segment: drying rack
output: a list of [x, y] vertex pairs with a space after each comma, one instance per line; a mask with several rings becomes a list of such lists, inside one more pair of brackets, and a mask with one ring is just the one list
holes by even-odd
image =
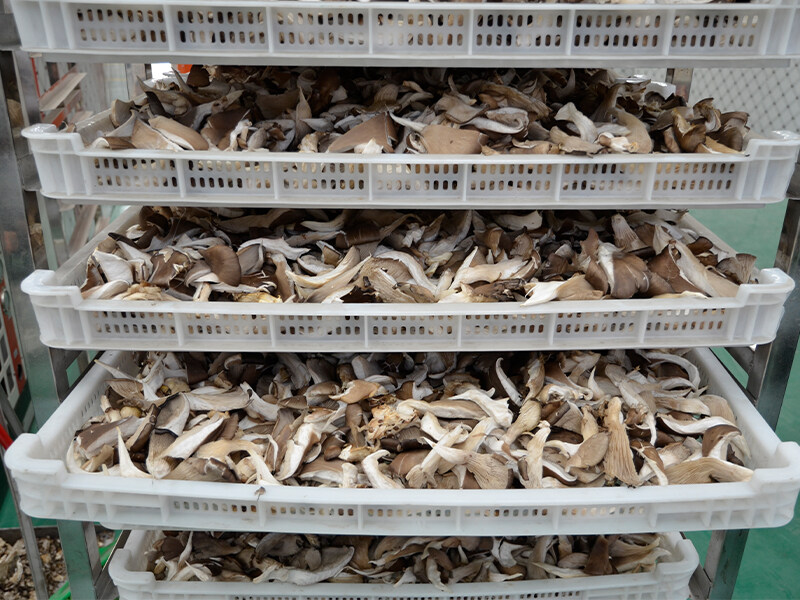
[[[74, 372], [85, 373], [91, 361], [85, 351], [48, 349], [40, 343], [32, 307], [19, 288], [23, 278], [37, 268], [55, 268], [65, 260], [61, 215], [55, 202], [43, 200], [33, 160], [25, 142], [12, 127], [7, 99], [19, 100], [26, 126], [39, 120], [34, 74], [28, 54], [20, 49], [20, 39], [11, 14], [1, 14], [0, 21], [0, 179], [4, 187], [0, 225], [7, 280], [25, 362], [37, 423], [43, 423], [75, 384]], [[750, 348], [728, 348], [728, 352], [748, 374], [744, 391], [770, 426], [775, 428], [786, 391], [790, 369], [800, 333], [800, 290], [795, 289], [785, 306], [785, 314], [773, 342]], [[74, 598], [85, 600], [114, 597], [114, 589], [106, 569], [101, 569], [93, 523], [60, 520], [58, 526]], [[665, 49], [660, 56], [638, 56], [635, 52], [602, 65], [668, 66], [667, 79], [677, 87], [678, 93], [688, 98], [693, 68], [735, 64], [749, 67], [788, 66], [790, 57], [776, 54], [771, 42], [766, 38], [750, 50], [742, 52], [736, 61], [694, 53], [675, 53]], [[748, 529], [714, 532], [704, 565], [699, 566], [692, 579], [692, 595], [696, 598], [731, 598], [748, 534]], [[774, 264], [796, 280], [800, 280], [800, 169], [796, 168], [787, 194], [789, 199]], [[133, 53], [86, 49], [56, 52], [45, 47], [36, 48], [56, 60], [83, 60], [90, 62], [133, 59]], [[798, 38], [792, 34], [797, 10], [796, 3], [789, 1], [773, 13], [774, 20], [790, 14], [788, 29], [781, 42]], [[194, 62], [236, 62], [237, 53], [210, 55], [194, 52], [184, 55]], [[578, 67], [602, 63], [579, 52], [560, 57], [558, 64]], [[174, 46], [138, 55], [144, 58], [177, 61]], [[58, 2], [19, 0], [18, 5], [28, 5], [57, 14]], [[314, 62], [313, 54], [301, 58], [278, 56], [276, 62]], [[676, 8], [650, 4], [648, 14], [666, 14]], [[531, 61], [528, 66], [555, 65], [551, 58]], [[548, 5], [568, 12], [578, 10], [580, 5]], [[243, 62], [256, 62], [267, 57], [263, 49], [256, 59], [249, 53]], [[141, 65], [127, 65], [128, 74], [145, 72]], [[368, 55], [360, 58], [361, 64], [381, 62]], [[278, 10], [293, 3], [282, 2], [266, 10]], [[31, 235], [32, 228], [41, 229], [42, 235]], [[757, 10], [770, 5], [755, 5], [750, 9]], [[347, 3], [349, 8], [358, 8], [357, 3]], [[363, 9], [374, 12], [374, 6]]]

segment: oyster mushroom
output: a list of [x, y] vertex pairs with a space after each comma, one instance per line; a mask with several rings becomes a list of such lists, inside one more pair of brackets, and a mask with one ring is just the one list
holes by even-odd
[[627, 485], [636, 486], [638, 481], [629, 444], [629, 440], [621, 419], [621, 400], [617, 396], [609, 401], [604, 420], [604, 424], [609, 433], [609, 445], [603, 461], [605, 472], [610, 476], [618, 479]]
[[648, 271], [646, 263], [638, 257], [632, 254], [624, 254], [618, 251], [615, 246], [604, 243], [598, 247], [598, 263], [605, 273], [609, 286], [611, 295], [616, 298], [630, 298], [638, 292], [647, 291], [649, 286]]
[[124, 441], [120, 428], [116, 427], [117, 437], [117, 443], [116, 447], [119, 455], [120, 474], [124, 477], [145, 478], [150, 479], [152, 477], [135, 466], [131, 459]]
[[667, 468], [665, 473], [671, 485], [696, 483], [750, 481], [753, 471], [729, 462], [710, 457], [704, 457], [680, 463]]
[[167, 138], [160, 132], [138, 119], [134, 123], [131, 135], [131, 143], [135, 148], [142, 149], [166, 150], [177, 151], [181, 150], [181, 146]]
[[381, 394], [386, 392], [385, 388], [374, 382], [356, 379], [346, 382], [344, 389], [341, 393], [330, 396], [332, 400], [340, 401], [349, 404], [354, 404]]
[[622, 109], [616, 108], [611, 111], [617, 122], [627, 129], [628, 133], [624, 136], [629, 144], [628, 151], [635, 153], [650, 153], [653, 148], [653, 143], [649, 133], [644, 123], [634, 116]]
[[241, 281], [242, 271], [238, 255], [229, 246], [223, 245], [215, 245], [201, 252], [201, 254], [210, 267], [212, 272], [218, 277], [221, 282], [233, 287], [238, 286]]
[[223, 423], [223, 417], [218, 413], [212, 417], [197, 425], [191, 429], [183, 433], [162, 452], [162, 456], [180, 459], [185, 459], [192, 455], [198, 448], [209, 440], [220, 428]]
[[325, 484], [329, 484], [342, 486], [345, 476], [343, 466], [346, 462], [338, 459], [327, 460], [323, 457], [319, 457], [304, 466], [297, 476], [298, 480], [305, 481], [313, 480], [318, 483]]
[[318, 569], [311, 570], [298, 569], [293, 567], [287, 567], [271, 559], [262, 559], [264, 565], [262, 574], [253, 579], [253, 583], [259, 583], [265, 581], [279, 581], [291, 583], [297, 585], [311, 585], [327, 579], [340, 572], [352, 559], [354, 552], [354, 548], [327, 548], [323, 550], [321, 563]]
[[158, 132], [170, 141], [187, 150], [209, 150], [209, 143], [198, 133], [193, 129], [177, 122], [165, 116], [157, 116], [149, 119], [149, 124], [154, 130]]
[[123, 438], [127, 438], [135, 433], [140, 424], [141, 420], [132, 417], [128, 417], [117, 421], [106, 423], [96, 423], [83, 430], [76, 438], [77, 448], [85, 457], [90, 458], [100, 452], [104, 446], [113, 446], [118, 438], [118, 430]]
[[327, 152], [349, 152], [374, 140], [383, 151], [389, 153], [393, 152], [392, 142], [397, 141], [397, 135], [393, 121], [387, 113], [382, 113], [354, 127], [338, 138], [328, 147]]
[[516, 441], [518, 437], [524, 433], [532, 431], [539, 423], [541, 419], [541, 404], [535, 400], [526, 400], [520, 409], [518, 416], [508, 428], [502, 439], [505, 444], [509, 445]]
[[478, 131], [466, 129], [458, 129], [442, 125], [431, 124], [424, 127], [420, 134], [423, 147], [430, 154], [480, 154], [482, 145], [486, 142], [486, 135]]
[[111, 109], [109, 115], [111, 121], [114, 127], [118, 128], [128, 121], [131, 116], [131, 111], [134, 106], [134, 102], [128, 102], [115, 99], [112, 103]]
[[567, 472], [573, 468], [584, 469], [588, 467], [593, 467], [604, 460], [609, 444], [609, 435], [604, 432], [598, 432], [582, 442], [575, 453], [570, 456], [565, 465]]
[[598, 134], [597, 129], [592, 121], [577, 109], [572, 102], [568, 102], [556, 113], [554, 118], [559, 121], [568, 121], [574, 125], [574, 129], [583, 141], [593, 143], [597, 141]]
[[508, 487], [511, 481], [510, 472], [503, 459], [497, 455], [476, 453], [436, 444], [432, 451], [450, 463], [457, 464], [464, 464], [475, 477], [481, 489], [503, 489]]
[[716, 265], [717, 270], [730, 278], [736, 283], [740, 284], [750, 282], [755, 265], [756, 257], [752, 255], [748, 254], [737, 253], [734, 257], [729, 257], [722, 260]]
[[381, 471], [378, 460], [389, 455], [389, 452], [385, 450], [378, 450], [363, 459], [361, 463], [362, 469], [369, 479], [371, 485], [376, 488], [383, 489], [403, 489], [404, 486], [390, 478]]

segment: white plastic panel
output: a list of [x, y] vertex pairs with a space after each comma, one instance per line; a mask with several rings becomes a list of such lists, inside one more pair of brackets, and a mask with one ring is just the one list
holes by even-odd
[[180, 0], [107, 2], [87, 0], [11, 0], [24, 50], [79, 60], [125, 61], [130, 58], [206, 64], [378, 64], [427, 65], [431, 59], [448, 66], [536, 65], [610, 66], [614, 64], [705, 66], [724, 64], [786, 63], [800, 52], [797, 0], [787, 0], [764, 3], [626, 5], [511, 3], [306, 2], [234, 0], [220, 4], [219, 0], [199, 0], [190, 4]]
[[530, 208], [628, 208], [751, 206], [782, 201], [800, 149], [800, 137], [784, 131], [765, 137], [751, 136], [742, 155], [718, 154], [673, 154], [578, 156], [527, 155], [492, 156], [304, 154], [299, 153], [126, 150], [88, 150], [83, 141], [110, 127], [107, 111], [78, 126], [81, 133], [60, 133], [52, 125], [34, 125], [24, 130], [36, 162], [44, 195], [80, 203], [215, 205], [224, 202], [241, 206], [278, 206], [351, 207]]

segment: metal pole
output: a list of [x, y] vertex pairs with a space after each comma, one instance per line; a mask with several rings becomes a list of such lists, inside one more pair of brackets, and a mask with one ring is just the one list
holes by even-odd
[[707, 597], [716, 600], [728, 600], [732, 597], [750, 530], [713, 531], [706, 559], [705, 568], [706, 573], [713, 573], [714, 575]]
[[38, 547], [36, 535], [32, 522], [28, 516], [22, 512], [19, 506], [19, 494], [15, 483], [11, 477], [4, 461], [5, 450], [0, 445], [0, 457], [12, 497], [22, 538], [24, 543], [35, 591], [37, 598], [49, 599], [49, 594], [44, 569]]
[[[756, 347], [753, 372], [748, 379], [747, 390], [756, 401], [756, 406], [761, 414], [772, 428], [776, 427], [788, 384], [788, 379], [797, 347], [800, 334], [800, 288], [796, 287], [786, 302], [784, 315], [773, 343]], [[797, 282], [800, 281], [800, 189], [790, 189], [790, 196], [781, 232], [775, 266], [782, 269]]]
[[41, 425], [59, 405], [48, 352], [38, 339], [38, 328], [31, 304], [20, 290], [20, 282], [37, 267], [47, 267], [41, 239], [31, 235], [31, 228], [39, 219], [36, 194], [24, 191], [18, 166], [18, 156], [27, 154], [27, 148], [19, 138], [15, 139], [13, 127], [6, 109], [9, 86], [18, 88], [24, 113], [31, 100], [25, 94], [17, 81], [13, 54], [7, 51], [0, 52], [0, 106], [0, 179], [5, 187], [0, 201], [3, 217], [0, 221], [0, 233], [7, 272], [7, 282], [17, 320], [17, 328], [37, 422]]
[[693, 73], [693, 69], [689, 68], [667, 68], [666, 81], [676, 86], [676, 95], [680, 96], [688, 102], [691, 86]]
[[64, 558], [68, 574], [72, 598], [83, 600], [99, 600], [95, 588], [95, 580], [101, 569], [96, 534], [93, 523], [76, 521], [58, 521], [57, 524]]

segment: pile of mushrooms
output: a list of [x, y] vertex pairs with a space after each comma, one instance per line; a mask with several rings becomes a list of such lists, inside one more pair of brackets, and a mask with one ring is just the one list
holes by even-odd
[[482, 489], [627, 486], [746, 481], [753, 472], [743, 465], [750, 453], [727, 401], [702, 389], [698, 368], [678, 353], [616, 350], [603, 353], [573, 351], [566, 353], [442, 353], [353, 355], [150, 354], [143, 358], [140, 372], [132, 374], [99, 361], [112, 376], [100, 401], [103, 413], [85, 423], [68, 448], [66, 462], [71, 472], [128, 477], [250, 483], [261, 486], [300, 485], [345, 487]]
[[432, 584], [441, 591], [450, 592], [449, 586], [460, 583], [518, 581], [650, 572], [663, 557], [670, 556], [661, 534], [648, 534], [518, 537], [459, 537], [337, 536], [267, 533], [159, 532], [151, 548], [147, 551], [148, 569], [161, 581], [284, 582], [299, 585], [310, 585], [323, 582], [346, 584]]
[[639, 212], [534, 212], [527, 213], [460, 211], [407, 213], [388, 210], [335, 211], [278, 209], [262, 212], [227, 209], [167, 208], [142, 208], [138, 224], [121, 233], [112, 233], [91, 253], [81, 294], [89, 299], [236, 301], [241, 302], [358, 302], [423, 303], [446, 302], [523, 302], [526, 306], [556, 300], [593, 300], [605, 298], [700, 296], [736, 296], [738, 285], [754, 280], [755, 256], [731, 253], [715, 247], [712, 241], [680, 225], [682, 213], [674, 211]]
[[114, 100], [110, 113], [111, 127], [85, 141], [93, 148], [179, 150], [254, 150], [344, 153], [497, 154], [580, 154], [669, 152], [736, 153], [742, 151], [748, 116], [745, 112], [720, 112], [709, 97], [690, 107], [664, 85], [641, 79], [624, 79], [610, 71], [595, 69], [480, 70], [315, 68], [195, 66], [185, 80], [180, 74], [152, 85], [140, 82], [145, 95], [133, 101]]

